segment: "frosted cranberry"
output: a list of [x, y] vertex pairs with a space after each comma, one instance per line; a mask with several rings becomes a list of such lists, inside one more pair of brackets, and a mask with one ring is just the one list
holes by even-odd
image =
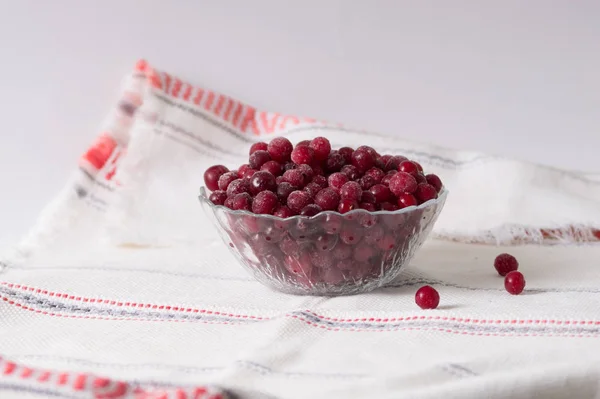
[[352, 154], [354, 151], [352, 148], [348, 147], [340, 147], [342, 148], [338, 149], [338, 153], [343, 157], [346, 164], [350, 164], [352, 159]]
[[425, 176], [426, 180], [426, 182], [434, 187], [438, 193], [440, 192], [443, 186], [441, 179], [436, 175], [434, 174], [429, 174]]
[[399, 206], [389, 202], [384, 202], [380, 204], [380, 207], [382, 211], [388, 211], [392, 212], [397, 210], [400, 209]]
[[416, 166], [418, 170], [422, 175], [423, 173], [423, 167], [420, 165], [421, 164], [415, 161], [412, 161]]
[[360, 173], [356, 167], [352, 165], [346, 165], [344, 166], [343, 166], [340, 172], [346, 175], [347, 176], [349, 180], [355, 180], [361, 177]]
[[389, 186], [389, 184], [393, 176], [394, 175], [389, 175], [384, 176], [383, 180], [382, 178], [381, 184], [386, 185], [384, 186]]
[[261, 171], [266, 171], [270, 173], [274, 176], [280, 176], [283, 172], [283, 165], [275, 161], [269, 161], [267, 162], [261, 166]]
[[359, 208], [358, 204], [357, 202], [350, 199], [345, 198], [347, 199], [342, 198], [338, 206], [338, 212], [343, 214], [351, 211], [355, 209]]
[[297, 165], [292, 162], [286, 162], [284, 166], [284, 172], [289, 170], [296, 169], [297, 167]]
[[502, 253], [495, 258], [494, 262], [494, 266], [500, 276], [505, 276], [510, 272], [518, 270], [519, 264], [515, 257], [507, 253]]
[[338, 240], [338, 237], [334, 235], [330, 235], [327, 234], [323, 235], [319, 235], [315, 241], [315, 246], [317, 250], [322, 251], [330, 251], [335, 247]]
[[331, 151], [331, 146], [329, 140], [323, 137], [317, 137], [310, 142], [309, 147], [313, 149], [314, 153], [314, 158], [319, 161], [323, 161], [327, 159]]
[[284, 219], [287, 218], [291, 217], [295, 215], [287, 206], [283, 205], [277, 207], [273, 214], [274, 216], [279, 217]]
[[250, 168], [247, 168], [243, 173], [239, 173], [239, 175], [245, 179], [249, 179], [258, 171]]
[[309, 204], [304, 207], [300, 212], [300, 216], [310, 217], [314, 216], [318, 214], [322, 211], [321, 207], [315, 204]]
[[439, 305], [440, 299], [439, 293], [432, 287], [428, 285], [422, 287], [416, 292], [415, 297], [415, 301], [418, 306], [422, 309], [435, 309]]
[[[385, 154], [378, 158], [384, 165], [385, 166], [390, 159], [392, 159], [393, 156], [388, 154]], [[384, 171], [386, 170], [384, 169], [383, 169]]]
[[231, 182], [227, 188], [227, 193], [228, 197], [232, 197], [238, 194], [246, 192], [250, 192], [250, 189], [248, 181], [244, 179], [237, 179], [232, 182]]
[[415, 179], [416, 180], [418, 184], [425, 183], [427, 183], [426, 179], [424, 175], [420, 173], [416, 173], [418, 174], [414, 175]]
[[505, 277], [504, 283], [506, 291], [513, 295], [517, 295], [523, 292], [525, 287], [526, 283], [525, 279], [522, 273], [518, 271], [510, 271]]
[[307, 146], [311, 145], [310, 144], [310, 140], [305, 140], [298, 142], [296, 145], [296, 147]]
[[287, 182], [281, 182], [277, 187], [277, 191], [276, 193], [279, 199], [282, 203], [286, 203], [288, 197], [290, 193], [296, 190], [294, 186]]
[[367, 150], [361, 150], [359, 147], [352, 155], [352, 165], [356, 167], [360, 171], [358, 172], [364, 173], [375, 165], [375, 156]]
[[230, 172], [228, 168], [222, 165], [215, 165], [210, 167], [205, 171], [204, 176], [204, 181], [207, 188], [212, 191], [219, 189], [218, 181], [223, 174]]
[[309, 204], [313, 203], [313, 201], [309, 194], [303, 191], [297, 190], [290, 193], [287, 199], [287, 205], [293, 212], [298, 213]]
[[335, 285], [342, 283], [345, 279], [344, 275], [341, 270], [335, 267], [330, 267], [321, 271], [321, 281], [326, 284]]
[[315, 175], [313, 168], [309, 165], [303, 164], [299, 165], [298, 165], [297, 169], [302, 172], [304, 176], [305, 180], [304, 179], [305, 184], [312, 181], [312, 180]]
[[375, 167], [370, 169], [365, 173], [365, 176], [370, 176], [375, 180], [376, 184], [381, 182], [382, 178], [385, 176], [385, 172], [384, 172], [380, 169]]
[[416, 175], [419, 171], [417, 166], [416, 165], [416, 164], [411, 161], [407, 160], [401, 162], [398, 168], [399, 171], [402, 172], [408, 173], [412, 175]]
[[363, 235], [363, 229], [361, 228], [350, 226], [344, 226], [341, 231], [339, 237], [342, 242], [348, 245], [356, 245], [361, 239]]
[[297, 169], [296, 169], [285, 171], [283, 175], [284, 181], [289, 183], [293, 186], [297, 188], [301, 188], [304, 187], [304, 175], [301, 171]]
[[314, 198], [315, 198], [315, 203], [319, 206], [325, 211], [332, 210], [337, 210], [339, 204], [340, 198], [339, 194], [331, 188], [326, 188], [319, 191]]
[[334, 262], [333, 258], [329, 252], [311, 251], [309, 254], [312, 263], [314, 267], [321, 268], [328, 268], [332, 267]]
[[417, 183], [414, 177], [408, 173], [402, 172], [398, 172], [392, 176], [389, 184], [389, 188], [392, 193], [397, 196], [403, 193], [413, 193], [417, 188]]
[[230, 183], [239, 178], [239, 176], [237, 172], [235, 172], [231, 171], [231, 172], [224, 173], [224, 174], [220, 176], [218, 183], [219, 189], [222, 190], [227, 190], [227, 189], [230, 184]]
[[359, 208], [363, 209], [369, 212], [373, 212], [377, 211], [377, 206], [373, 203], [366, 202], [363, 202], [359, 203]]
[[361, 186], [362, 190], [367, 190], [374, 185], [378, 183], [377, 182], [372, 176], [368, 175], [364, 175], [363, 177], [358, 180], [358, 181]]
[[391, 171], [398, 171], [399, 166], [402, 162], [407, 160], [407, 158], [402, 156], [393, 156], [387, 160], [384, 169], [386, 172]]
[[364, 241], [368, 244], [373, 245], [379, 243], [384, 236], [384, 229], [379, 225], [373, 225], [372, 227], [367, 229], [364, 234]]
[[290, 156], [293, 150], [293, 146], [291, 142], [287, 138], [281, 137], [277, 137], [269, 142], [267, 150], [273, 160], [277, 161], [282, 163], [290, 160]]
[[249, 193], [243, 192], [245, 193], [236, 194], [233, 198], [233, 209], [236, 210], [242, 210], [251, 211], [252, 207], [252, 198]]
[[336, 214], [330, 214], [325, 221], [322, 226], [324, 231], [328, 234], [338, 234], [340, 231], [342, 227], [343, 221], [342, 217]]
[[411, 194], [405, 193], [403, 193], [398, 196], [398, 205], [400, 209], [412, 206], [417, 206], [418, 202], [416, 198]]
[[271, 161], [271, 157], [267, 151], [263, 150], [258, 150], [250, 155], [249, 160], [249, 164], [252, 169], [260, 170], [263, 164], [264, 164], [269, 161]]
[[233, 209], [233, 197], [229, 197], [224, 201], [223, 205], [228, 208], [231, 209]]
[[314, 156], [314, 152], [311, 147], [305, 146], [296, 146], [296, 148], [292, 151], [291, 156], [292, 161], [297, 164], [305, 164], [310, 165], [313, 161]]
[[328, 181], [327, 177], [320, 175], [316, 175], [311, 182], [317, 184], [323, 189], [328, 187]]
[[341, 260], [347, 259], [351, 257], [352, 255], [352, 247], [343, 243], [339, 243], [333, 248], [332, 253], [332, 255], [334, 259]]
[[348, 177], [344, 174], [340, 172], [337, 172], [330, 175], [327, 180], [328, 182], [329, 187], [331, 188], [339, 194], [342, 187], [342, 186], [348, 182]]
[[377, 203], [375, 195], [370, 191], [363, 191], [361, 197], [360, 202], [365, 203], [369, 203], [373, 204]]
[[252, 155], [254, 152], [259, 151], [267, 151], [268, 147], [267, 143], [263, 142], [258, 142], [253, 144], [252, 144], [249, 151], [249, 155]]
[[353, 253], [353, 258], [358, 262], [365, 262], [367, 261], [375, 255], [375, 252], [372, 246], [367, 244], [363, 242], [355, 247]]
[[362, 193], [363, 191], [361, 187], [357, 182], [350, 181], [342, 185], [340, 191], [341, 199], [345, 199], [354, 202], [358, 202], [361, 198]]
[[216, 190], [210, 194], [209, 199], [213, 204], [218, 205], [224, 205], [224, 203], [227, 198], [227, 194], [225, 191], [221, 190]]
[[284, 236], [286, 237], [283, 237], [279, 244], [279, 247], [284, 254], [290, 256], [295, 256], [299, 254], [301, 249], [300, 244], [299, 244], [288, 236]]
[[336, 172], [340, 171], [345, 164], [345, 160], [343, 156], [341, 154], [334, 152], [332, 152], [327, 159], [325, 166], [326, 169], [329, 173]]
[[437, 191], [433, 186], [426, 183], [421, 183], [420, 185], [419, 183], [415, 192], [415, 196], [420, 203], [423, 203], [433, 199], [437, 198]]
[[368, 146], [360, 146], [355, 150], [358, 151], [365, 151], [369, 153], [374, 159], [379, 157], [379, 156], [375, 150], [372, 147]]
[[395, 240], [394, 236], [390, 235], [384, 235], [377, 243], [378, 248], [382, 250], [383, 251], [387, 251], [393, 249], [395, 246]]
[[312, 169], [315, 176], [320, 175], [324, 176], [325, 174], [324, 170], [323, 169], [320, 165], [313, 165]]
[[308, 254], [303, 254], [299, 257], [287, 256], [284, 261], [284, 267], [291, 273], [295, 275], [309, 276], [312, 270], [312, 266], [310, 258]]
[[238, 174], [241, 176], [243, 176], [246, 171], [246, 170], [251, 169], [249, 165], [247, 164], [242, 164], [238, 169]]
[[310, 197], [314, 199], [318, 193], [322, 190], [321, 186], [315, 183], [308, 183], [304, 189], [305, 193], [306, 191], [310, 196]]
[[275, 210], [278, 205], [278, 201], [277, 197], [273, 192], [269, 191], [262, 191], [255, 196], [252, 205], [252, 212], [259, 214], [273, 214]]
[[255, 195], [262, 191], [268, 190], [275, 192], [277, 188], [275, 178], [272, 174], [266, 171], [261, 171], [255, 173], [250, 179], [249, 188], [250, 186], [250, 192]]
[[382, 159], [381, 157], [377, 158], [376, 157], [375, 166], [373, 167], [380, 169], [380, 170], [384, 170], [385, 168], [385, 164]]
[[284, 178], [282, 177], [284, 176], [277, 176], [276, 179], [276, 184], [279, 185], [285, 182]]
[[376, 203], [380, 203], [388, 201], [390, 199], [391, 193], [388, 187], [382, 184], [376, 184], [369, 189], [370, 193], [374, 196], [375, 200]]

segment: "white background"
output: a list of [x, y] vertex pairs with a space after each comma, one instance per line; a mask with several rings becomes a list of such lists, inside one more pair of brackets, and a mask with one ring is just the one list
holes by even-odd
[[52, 0], [0, 0], [0, 81], [3, 123], [0, 141], [2, 192], [0, 205], [0, 247], [14, 242], [33, 224], [41, 208], [60, 189], [117, 96], [120, 81], [140, 57], [180, 77], [239, 98], [264, 109], [338, 121], [347, 125], [455, 147], [473, 149], [566, 168], [600, 172], [600, 1], [507, 0], [497, 1], [273, 0], [163, 0]]

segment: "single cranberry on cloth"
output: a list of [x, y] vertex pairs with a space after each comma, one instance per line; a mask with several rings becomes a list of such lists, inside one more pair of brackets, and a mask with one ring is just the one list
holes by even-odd
[[[469, 151], [458, 151], [367, 132], [309, 118], [264, 111], [156, 69], [141, 61], [126, 81], [120, 99], [98, 132], [100, 139], [82, 158], [63, 192], [45, 209], [36, 225], [18, 247], [2, 256], [0, 279], [0, 397], [109, 397], [94, 390], [105, 381], [134, 390], [135, 397], [197, 397], [208, 386], [215, 395], [236, 395], [243, 398], [486, 397], [594, 397], [600, 372], [600, 268], [600, 176], [560, 170]], [[412, 241], [405, 214], [381, 223], [368, 217], [346, 222], [330, 216], [323, 220], [315, 243], [321, 251], [302, 252], [302, 239], [313, 227], [304, 221], [286, 231], [285, 219], [305, 211], [306, 216], [337, 204], [340, 214], [357, 210], [395, 212], [427, 201], [443, 184], [451, 192], [429, 239], [396, 279], [367, 294], [337, 297], [287, 295], [265, 287], [240, 265], [235, 253], [258, 254], [276, 244], [282, 273], [294, 276], [297, 285], [311, 284], [314, 272], [324, 284], [338, 285], [348, 274], [358, 280], [374, 272], [364, 260], [391, 249], [399, 240]], [[229, 220], [242, 234], [225, 243], [202, 211], [197, 199], [207, 168], [222, 165], [207, 172], [211, 201], [246, 217]], [[500, 253], [509, 253], [518, 260], [518, 272], [512, 264], [494, 262]], [[267, 228], [251, 212], [275, 219]], [[418, 302], [415, 294], [424, 285], [431, 287]]]

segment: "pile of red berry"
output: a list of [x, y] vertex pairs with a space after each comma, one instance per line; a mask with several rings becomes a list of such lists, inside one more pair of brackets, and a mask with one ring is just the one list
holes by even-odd
[[322, 211], [336, 211], [343, 214], [355, 209], [362, 209], [373, 212], [381, 210], [392, 211], [411, 206], [415, 206], [436, 198], [442, 187], [441, 179], [434, 174], [425, 175], [420, 164], [398, 155], [381, 155], [370, 146], [361, 146], [355, 149], [348, 147], [332, 150], [329, 140], [322, 137], [300, 142], [294, 147], [288, 139], [279, 136], [268, 143], [261, 142], [251, 145], [248, 162], [231, 171], [223, 165], [212, 166], [205, 171], [204, 178], [206, 187], [212, 191], [209, 198], [212, 203], [236, 210], [244, 210], [259, 214], [269, 214], [284, 218], [299, 215], [311, 217]]

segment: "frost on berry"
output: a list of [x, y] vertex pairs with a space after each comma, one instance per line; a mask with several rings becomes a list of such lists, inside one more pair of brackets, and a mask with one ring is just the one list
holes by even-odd
[[262, 191], [268, 190], [269, 191], [276, 191], [277, 189], [275, 177], [270, 173], [266, 171], [261, 171], [253, 174], [249, 181], [250, 192], [255, 195]]
[[314, 158], [319, 161], [323, 161], [327, 159], [331, 151], [331, 146], [329, 140], [323, 137], [317, 137], [310, 142], [309, 147], [313, 150], [314, 154]]
[[273, 192], [269, 191], [262, 191], [255, 196], [252, 203], [252, 212], [259, 214], [273, 214], [275, 210], [278, 205], [278, 201], [277, 197]]
[[420, 203], [423, 203], [433, 199], [437, 198], [437, 193], [436, 189], [432, 186], [426, 183], [422, 183], [417, 186], [415, 192], [415, 196]]
[[340, 193], [340, 191], [343, 185], [349, 181], [348, 177], [344, 174], [340, 172], [335, 172], [337, 173], [332, 173], [328, 178], [327, 180], [330, 188], [334, 190], [338, 193]]
[[259, 150], [250, 155], [249, 160], [249, 164], [251, 168], [256, 170], [260, 170], [261, 166], [266, 163], [266, 162], [271, 161], [271, 157], [267, 151], [263, 150]]
[[293, 150], [293, 146], [291, 142], [287, 138], [281, 137], [277, 137], [272, 140], [268, 145], [267, 149], [272, 159], [280, 163], [283, 163], [289, 161]]
[[249, 151], [249, 155], [251, 155], [255, 152], [260, 150], [265, 151], [266, 151], [268, 147], [267, 143], [262, 142], [259, 142], [252, 144]]
[[413, 194], [417, 188], [417, 183], [415, 179], [411, 174], [404, 172], [398, 172], [392, 176], [389, 184], [389, 188], [392, 193], [397, 196], [403, 193]]
[[324, 210], [336, 210], [339, 204], [340, 198], [339, 194], [331, 188], [325, 188], [318, 192], [315, 197], [315, 203], [319, 206]]
[[344, 184], [343, 185], [340, 190], [340, 194], [342, 199], [349, 200], [353, 202], [358, 202], [361, 198], [363, 189], [362, 191], [361, 185], [355, 182], [351, 181]]
[[314, 202], [313, 201], [309, 194], [303, 191], [297, 190], [290, 193], [287, 200], [287, 206], [293, 211], [297, 213], [301, 212], [303, 208]]
[[221, 175], [218, 181], [218, 188], [221, 190], [227, 190], [228, 187], [230, 183], [239, 178], [239, 177], [238, 173], [234, 171], [230, 171], [225, 173]]
[[227, 198], [227, 194], [225, 191], [221, 190], [215, 190], [210, 194], [209, 199], [213, 204], [218, 205], [224, 205], [224, 203]]
[[312, 163], [314, 156], [314, 151], [308, 146], [296, 146], [291, 154], [291, 158], [294, 163], [299, 164], [305, 164], [309, 165]]

